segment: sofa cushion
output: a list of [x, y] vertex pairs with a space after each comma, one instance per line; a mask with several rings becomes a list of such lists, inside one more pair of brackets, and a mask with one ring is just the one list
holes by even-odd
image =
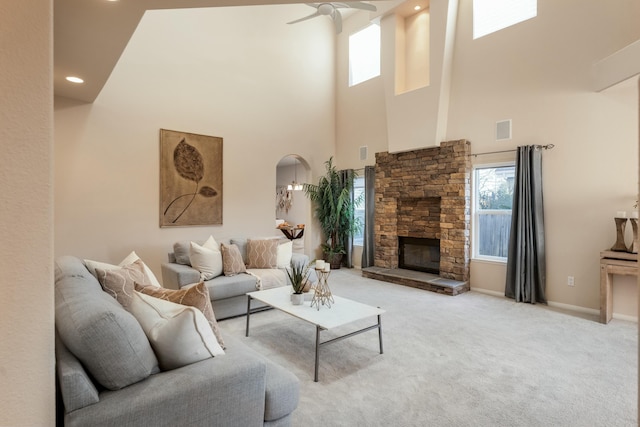
[[247, 240], [248, 239], [237, 238], [234, 238], [230, 239], [230, 244], [232, 244], [236, 245], [240, 253], [244, 263], [246, 264], [247, 256], [246, 248]]
[[138, 292], [134, 292], [130, 304], [130, 309], [142, 327], [152, 346], [159, 361], [161, 369], [166, 370], [174, 369], [212, 357], [225, 354], [216, 338], [207, 320], [202, 312], [196, 308], [175, 303]]
[[196, 242], [190, 242], [190, 249], [189, 254], [191, 266], [200, 272], [202, 280], [209, 280], [222, 274], [223, 268], [222, 254], [219, 245], [211, 235], [208, 240], [202, 245], [197, 244]]
[[177, 290], [162, 288], [158, 288], [151, 286], [142, 286], [136, 283], [135, 287], [138, 292], [175, 303], [194, 307], [200, 310], [204, 315], [209, 323], [211, 328], [214, 333], [219, 344], [224, 348], [225, 345], [212, 308], [209, 292], [207, 286], [202, 282]]
[[205, 282], [213, 301], [234, 297], [242, 296], [248, 292], [253, 292], [257, 290], [257, 278], [245, 273], [234, 276], [222, 276], [210, 281]]
[[277, 266], [277, 262], [278, 240], [272, 239], [247, 239], [247, 268], [255, 269], [276, 268]]
[[56, 366], [62, 399], [67, 412], [70, 412], [75, 410], [98, 402], [99, 398], [98, 391], [86, 372], [82, 365], [64, 345], [56, 332], [55, 341]]
[[152, 286], [144, 272], [143, 262], [140, 259], [130, 264], [118, 269], [109, 269], [105, 270], [100, 268], [96, 268], [96, 273], [98, 280], [104, 291], [114, 298], [127, 310], [135, 288], [135, 282], [143, 286]]
[[223, 260], [223, 272], [225, 276], [233, 276], [242, 273], [246, 272], [246, 267], [243, 260], [238, 247], [234, 244], [226, 245], [221, 243], [221, 248]]
[[57, 259], [55, 263], [55, 320], [56, 328], [63, 343], [101, 385], [110, 390], [117, 390], [139, 381], [158, 371], [158, 362], [145, 334], [137, 320], [129, 313], [113, 298], [103, 291], [97, 279], [89, 272], [80, 259], [74, 257], [66, 256]]

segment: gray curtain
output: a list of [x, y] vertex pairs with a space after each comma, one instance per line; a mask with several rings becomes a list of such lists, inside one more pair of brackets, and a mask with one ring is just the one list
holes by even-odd
[[542, 146], [522, 146], [517, 148], [517, 154], [509, 247], [507, 266], [507, 275], [505, 289], [505, 296], [514, 299], [518, 302], [538, 303], [546, 303], [545, 291], [546, 279], [543, 195], [542, 188]]
[[[353, 235], [349, 235], [345, 240], [344, 244], [345, 248], [345, 254], [342, 259], [342, 265], [348, 268], [353, 268], [352, 256], [353, 252]], [[354, 202], [354, 198], [353, 181], [355, 176], [353, 169], [347, 169], [345, 170], [339, 170], [341, 180], [344, 185], [351, 183], [349, 190], [351, 206]], [[353, 221], [353, 217], [351, 220]]]
[[364, 170], [364, 174], [365, 216], [363, 232], [363, 249], [361, 265], [364, 268], [374, 266], [374, 220], [375, 198], [375, 166], [366, 166]]

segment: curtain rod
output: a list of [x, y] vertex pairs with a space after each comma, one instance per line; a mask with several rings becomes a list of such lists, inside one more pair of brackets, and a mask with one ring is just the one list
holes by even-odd
[[[510, 150], [496, 151], [490, 152], [478, 153], [474, 153], [470, 154], [470, 155], [475, 157], [483, 155], [497, 154], [501, 153], [516, 152], [517, 150], [518, 149], [514, 149]], [[549, 150], [554, 148], [554, 144], [549, 144], [547, 145], [539, 145], [535, 146], [538, 147], [542, 148], [546, 150]]]

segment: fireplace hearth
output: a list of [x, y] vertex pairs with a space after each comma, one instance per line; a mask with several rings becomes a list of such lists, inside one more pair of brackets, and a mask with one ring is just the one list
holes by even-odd
[[436, 274], [440, 272], [440, 239], [399, 236], [398, 238], [399, 252], [398, 267], [402, 269], [406, 269]]

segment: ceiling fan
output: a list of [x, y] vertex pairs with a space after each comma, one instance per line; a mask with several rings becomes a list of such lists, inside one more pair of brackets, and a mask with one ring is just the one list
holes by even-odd
[[307, 5], [316, 9], [316, 11], [310, 15], [287, 23], [292, 24], [296, 23], [320, 16], [329, 16], [334, 22], [336, 30], [336, 34], [339, 34], [342, 30], [342, 16], [338, 8], [348, 8], [372, 11], [376, 11], [377, 10], [376, 6], [366, 3], [358, 1], [352, 2], [338, 2], [316, 3], [307, 3]]

